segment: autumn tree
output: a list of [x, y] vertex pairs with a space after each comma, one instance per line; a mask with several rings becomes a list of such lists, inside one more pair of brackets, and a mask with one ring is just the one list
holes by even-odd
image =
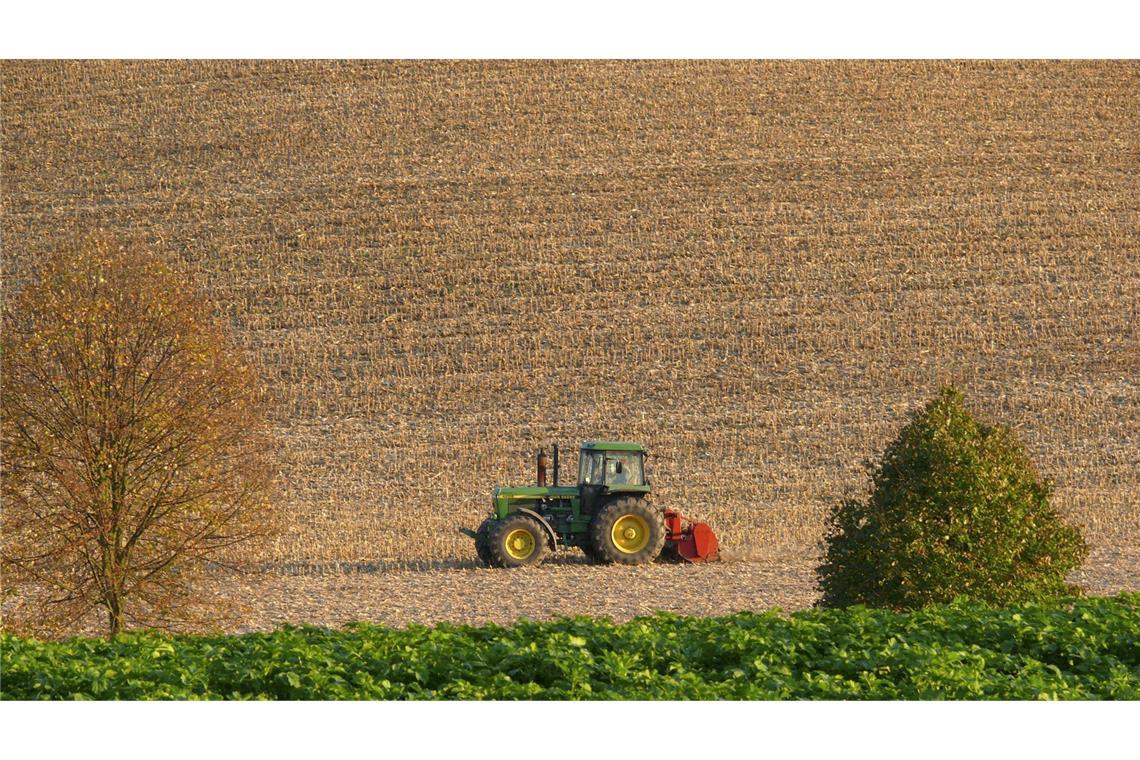
[[214, 319], [209, 302], [156, 256], [101, 239], [51, 257], [36, 277], [5, 306], [2, 342], [2, 471], [2, 566], [6, 597], [16, 591], [31, 611], [24, 629], [50, 635], [64, 632], [100, 608], [112, 637], [129, 625], [171, 627], [193, 607], [194, 580], [206, 564], [231, 559], [236, 545], [263, 533], [267, 525], [271, 471], [262, 393], [256, 372], [230, 342], [225, 327]]

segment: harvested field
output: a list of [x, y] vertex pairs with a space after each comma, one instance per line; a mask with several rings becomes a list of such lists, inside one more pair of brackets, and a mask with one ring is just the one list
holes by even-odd
[[[662, 564], [636, 567], [590, 565], [573, 552], [538, 567], [507, 571], [484, 568], [472, 560], [434, 569], [386, 567], [309, 566], [242, 574], [218, 572], [203, 582], [203, 604], [242, 600], [243, 609], [222, 627], [227, 632], [271, 631], [285, 624], [337, 627], [357, 620], [398, 627], [414, 623], [430, 625], [442, 622], [476, 625], [492, 622], [507, 625], [521, 618], [542, 620], [579, 615], [608, 617], [620, 622], [660, 610], [689, 615], [722, 615], [744, 610], [761, 611], [777, 607], [788, 613], [813, 606], [818, 597], [813, 574], [818, 559], [809, 553], [764, 561], [733, 559], [703, 566]], [[1085, 567], [1069, 579], [1090, 594], [1109, 595], [1124, 591], [1140, 591], [1140, 549], [1093, 549]], [[103, 616], [94, 613], [81, 628], [88, 636], [103, 634]], [[186, 632], [213, 630], [196, 625], [175, 627]]]
[[[1140, 345], [1136, 331], [1140, 274], [1140, 63], [1087, 61], [1062, 63], [430, 62], [371, 63], [243, 62], [3, 62], [3, 258], [5, 291], [16, 288], [55, 246], [99, 227], [142, 238], [189, 270], [210, 293], [273, 390], [281, 469], [280, 538], [248, 559], [261, 564], [466, 560], [473, 549], [455, 528], [479, 523], [493, 485], [530, 481], [530, 453], [540, 444], [616, 436], [646, 443], [658, 498], [712, 524], [734, 555], [777, 562], [814, 552], [829, 504], [866, 486], [860, 462], [878, 453], [907, 416], [947, 381], [959, 382], [980, 414], [1013, 425], [1056, 488], [1056, 502], [1103, 552], [1140, 546]], [[608, 570], [571, 566], [552, 571], [583, 587]], [[758, 576], [772, 603], [793, 605], [774, 576]], [[496, 594], [527, 576], [511, 574], [488, 581]]]
[[[267, 574], [252, 581], [254, 593], [240, 592], [242, 598], [255, 599], [236, 630], [271, 630], [287, 622], [338, 626], [357, 619], [393, 626], [447, 622], [478, 625], [487, 621], [508, 624], [521, 617], [539, 620], [578, 615], [605, 616], [620, 621], [661, 610], [690, 615], [721, 615], [744, 610], [764, 610], [776, 607], [788, 612], [812, 607], [819, 596], [814, 586], [815, 556], [803, 555], [764, 562], [734, 560], [702, 566], [653, 565], [641, 567], [613, 567], [582, 564], [571, 558], [533, 569], [503, 572], [484, 568], [459, 568], [426, 572], [409, 570], [374, 573], [287, 575]], [[1086, 568], [1071, 579], [1091, 594], [1108, 595], [1123, 591], [1140, 591], [1140, 551], [1093, 550]], [[218, 578], [215, 593], [231, 596], [244, 582], [233, 576]]]
[[743, 609], [801, 609], [811, 606], [816, 596], [810, 584], [813, 566], [808, 558], [775, 563], [728, 562], [703, 567], [662, 565], [614, 567], [584, 564], [572, 556], [531, 570], [505, 571], [476, 567], [429, 571], [406, 570], [369, 573], [299, 575], [265, 574], [244, 581], [231, 575], [217, 578], [216, 593], [227, 597], [246, 584], [239, 596], [254, 600], [234, 630], [271, 630], [287, 622], [338, 626], [359, 619], [395, 626], [444, 622], [479, 624], [487, 622], [510, 623], [521, 617], [544, 619], [573, 615], [608, 616], [620, 621], [661, 610], [700, 615], [713, 615]]
[[[813, 606], [819, 596], [814, 584], [815, 555], [804, 554], [765, 561], [730, 560], [705, 566], [656, 564], [642, 567], [615, 567], [584, 564], [573, 554], [532, 570], [502, 571], [473, 566], [428, 571], [406, 570], [355, 573], [311, 571], [295, 575], [270, 573], [244, 578], [224, 574], [215, 579], [211, 593], [251, 600], [243, 619], [233, 627], [234, 631], [271, 630], [287, 622], [337, 626], [359, 619], [394, 626], [447, 622], [478, 625], [487, 622], [510, 623], [521, 617], [539, 620], [578, 615], [605, 616], [620, 621], [661, 610], [690, 615], [720, 615], [745, 610], [764, 610], [777, 607], [789, 612]], [[1124, 591], [1140, 591], [1140, 550], [1093, 549], [1085, 568], [1070, 579], [1091, 594], [1108, 595]]]

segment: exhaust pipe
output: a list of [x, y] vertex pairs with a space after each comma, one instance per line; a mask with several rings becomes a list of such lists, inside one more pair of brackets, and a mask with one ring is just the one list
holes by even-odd
[[546, 487], [547, 471], [550, 465], [550, 459], [541, 446], [537, 455], [536, 467], [537, 465], [537, 485], [540, 487]]
[[557, 443], [553, 443], [553, 486], [558, 488], [559, 482], [559, 447]]

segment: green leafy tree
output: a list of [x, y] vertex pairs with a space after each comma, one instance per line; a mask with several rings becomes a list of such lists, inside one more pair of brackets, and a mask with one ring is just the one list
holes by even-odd
[[[261, 386], [254, 370], [229, 341], [225, 327], [214, 319], [208, 301], [155, 256], [94, 238], [88, 244], [56, 255], [5, 308], [0, 382], [2, 445], [2, 564], [6, 597], [18, 594], [24, 614], [6, 615], [5, 626], [48, 635], [69, 633], [76, 623], [101, 608], [112, 636], [130, 625], [168, 627], [179, 620], [195, 619], [195, 570], [230, 557], [234, 546], [267, 531], [271, 472]], [[221, 613], [212, 599], [207, 615]]]
[[904, 609], [951, 601], [959, 595], [1000, 605], [1080, 591], [1066, 584], [1066, 576], [1084, 561], [1088, 549], [1078, 530], [1064, 523], [1050, 504], [1051, 485], [1041, 479], [1022, 445], [1007, 427], [986, 425], [974, 419], [964, 406], [961, 392], [947, 387], [911, 419], [871, 471], [873, 491], [867, 500], [847, 499], [832, 510], [825, 542], [825, 560], [817, 571], [823, 606], [869, 605]]

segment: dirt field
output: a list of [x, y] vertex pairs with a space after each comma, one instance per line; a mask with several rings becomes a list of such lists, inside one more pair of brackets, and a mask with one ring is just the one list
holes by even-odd
[[[692, 575], [694, 606], [712, 577], [789, 608], [809, 599], [768, 566], [815, 551], [829, 505], [866, 485], [861, 466], [942, 383], [956, 380], [980, 415], [1013, 425], [1056, 488], [1056, 504], [1081, 526], [1100, 558], [1140, 546], [1140, 345], [1136, 328], [1140, 286], [1140, 63], [1091, 61], [1066, 63], [416, 62], [389, 63], [3, 63], [2, 237], [5, 291], [19, 286], [52, 247], [98, 226], [143, 239], [185, 267], [213, 297], [273, 389], [281, 468], [280, 538], [250, 559], [286, 568], [293, 563], [461, 562], [472, 554], [456, 525], [477, 526], [495, 484], [529, 483], [536, 446], [618, 436], [646, 443], [657, 497], [713, 524], [730, 552], [759, 562]], [[454, 594], [400, 591], [400, 573], [345, 577], [344, 583], [430, 612], [466, 609], [457, 600], [524, 579], [456, 569], [439, 576]], [[278, 591], [257, 619], [275, 618], [340, 580], [282, 577], [280, 589], [315, 583], [313, 594]], [[570, 566], [553, 571], [574, 588], [593, 588], [601, 569]], [[654, 587], [662, 569], [632, 574]]]
[[[661, 610], [690, 615], [719, 615], [744, 610], [764, 610], [776, 607], [789, 612], [813, 606], [818, 595], [814, 587], [815, 557], [805, 555], [763, 562], [730, 561], [702, 566], [655, 565], [631, 568], [588, 565], [569, 557], [539, 568], [516, 571], [499, 571], [474, 567], [432, 571], [410, 570], [379, 572], [295, 575], [269, 574], [249, 579], [219, 578], [213, 593], [251, 599], [247, 613], [231, 631], [270, 630], [286, 622], [337, 626], [359, 619], [394, 626], [443, 622], [478, 625], [488, 622], [507, 624], [521, 617], [540, 619], [576, 615], [607, 616], [619, 621]], [[1094, 595], [1140, 590], [1140, 550], [1098, 550], [1094, 550], [1085, 568], [1071, 579]]]
[[[785, 614], [813, 606], [819, 596], [814, 584], [815, 555], [804, 554], [760, 561], [728, 557], [722, 562], [703, 566], [663, 564], [635, 567], [590, 565], [577, 552], [567, 552], [536, 568], [494, 571], [469, 561], [403, 568], [369, 564], [296, 566], [246, 574], [218, 572], [203, 582], [201, 598], [206, 620], [211, 620], [210, 609], [230, 608], [230, 619], [220, 626], [223, 632], [270, 631], [284, 624], [338, 627], [361, 620], [400, 628], [409, 624], [509, 624], [523, 617], [538, 620], [577, 615], [602, 616], [621, 621], [662, 610], [687, 615], [721, 615], [743, 610], [781, 609]], [[1140, 591], [1140, 549], [1093, 549], [1084, 568], [1069, 579], [1090, 594], [1106, 595], [1124, 591]], [[104, 634], [103, 615], [92, 614], [78, 629], [91, 636]], [[200, 632], [217, 630], [217, 623], [174, 626], [174, 630]], [[234, 600], [239, 600], [241, 609], [232, 610]]]

